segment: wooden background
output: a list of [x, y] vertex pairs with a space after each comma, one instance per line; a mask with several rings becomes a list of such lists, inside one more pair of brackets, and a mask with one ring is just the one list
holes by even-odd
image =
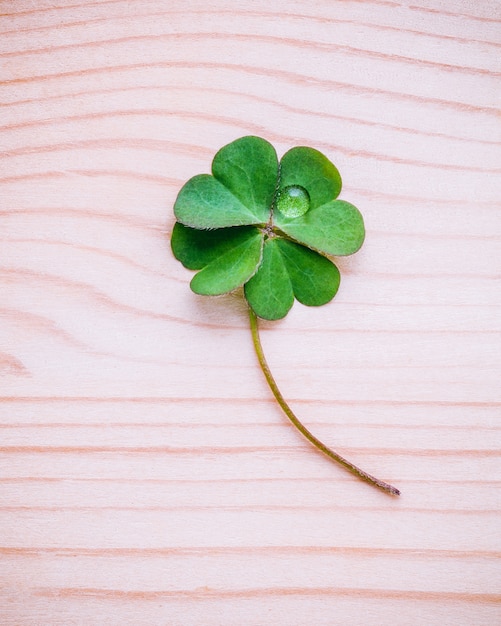
[[[0, 389], [0, 624], [9, 626], [74, 625], [262, 626], [387, 625], [491, 626], [501, 622], [500, 409], [500, 142], [501, 6], [496, 0], [251, 1], [181, 0], [4, 0], [0, 2], [0, 220]], [[339, 296], [328, 306], [312, 310], [297, 304], [285, 321], [262, 324], [263, 345], [278, 382], [294, 409], [320, 438], [372, 473], [399, 486], [404, 494], [397, 500], [366, 486], [315, 452], [288, 423], [271, 398], [253, 352], [246, 313], [240, 294], [214, 299], [194, 296], [187, 286], [192, 275], [173, 259], [169, 247], [173, 201], [186, 178], [208, 170], [215, 151], [246, 133], [264, 136], [282, 153], [293, 145], [311, 145], [334, 160], [344, 179], [343, 198], [357, 204], [366, 218], [367, 239], [361, 253], [340, 262], [343, 279]]]

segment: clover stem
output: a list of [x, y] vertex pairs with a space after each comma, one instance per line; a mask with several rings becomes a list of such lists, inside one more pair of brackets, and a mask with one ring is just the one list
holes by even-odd
[[326, 446], [309, 431], [300, 421], [289, 406], [282, 395], [278, 387], [265, 358], [260, 338], [257, 317], [253, 310], [249, 307], [249, 313], [251, 333], [256, 354], [261, 368], [268, 384], [273, 394], [279, 405], [292, 423], [306, 439], [327, 456], [341, 465], [361, 479], [387, 493], [394, 496], [400, 495], [400, 491], [395, 487], [367, 473], [337, 453]]

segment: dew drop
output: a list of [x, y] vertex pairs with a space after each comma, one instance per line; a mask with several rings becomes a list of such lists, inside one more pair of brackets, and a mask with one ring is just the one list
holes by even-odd
[[292, 185], [280, 190], [276, 205], [277, 208], [285, 217], [294, 218], [298, 217], [306, 213], [310, 207], [310, 198], [306, 189], [298, 185]]

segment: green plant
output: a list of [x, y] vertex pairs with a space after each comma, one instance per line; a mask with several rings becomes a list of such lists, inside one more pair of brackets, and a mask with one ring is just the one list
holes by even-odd
[[304, 305], [317, 306], [327, 303], [336, 295], [340, 280], [339, 270], [327, 255], [340, 256], [353, 254], [361, 247], [365, 236], [363, 217], [355, 206], [337, 198], [341, 190], [341, 178], [337, 169], [323, 154], [309, 147], [295, 147], [288, 151], [279, 162], [274, 147], [262, 138], [247, 136], [230, 143], [218, 151], [212, 162], [212, 175], [202, 174], [189, 179], [179, 192], [174, 208], [176, 220], [171, 239], [172, 253], [186, 268], [197, 271], [190, 284], [192, 291], [202, 295], [221, 295], [242, 287], [248, 304], [252, 338], [260, 366], [277, 401], [292, 423], [313, 445], [362, 479], [392, 495], [399, 495], [398, 489], [368, 474], [324, 445], [299, 421], [282, 396], [264, 357], [258, 329], [258, 317], [268, 320], [284, 318], [292, 306], [295, 298]]

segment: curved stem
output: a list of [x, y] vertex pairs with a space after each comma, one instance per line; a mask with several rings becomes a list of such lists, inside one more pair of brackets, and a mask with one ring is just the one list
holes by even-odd
[[282, 395], [273, 377], [265, 358], [259, 334], [257, 317], [252, 309], [249, 307], [250, 324], [253, 342], [260, 366], [264, 374], [270, 388], [279, 405], [292, 423], [307, 440], [331, 459], [335, 461], [363, 480], [389, 494], [396, 496], [400, 495], [400, 491], [395, 487], [367, 473], [337, 453], [326, 446], [309, 431], [300, 421], [293, 412]]

